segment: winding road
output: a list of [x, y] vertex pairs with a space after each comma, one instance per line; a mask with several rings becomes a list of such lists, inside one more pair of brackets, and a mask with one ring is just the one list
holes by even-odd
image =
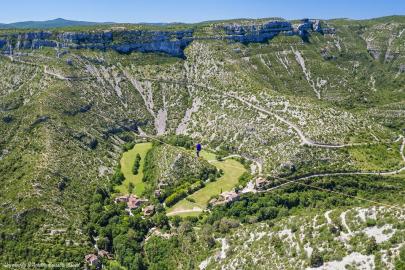
[[93, 79], [93, 77], [89, 76], [73, 77], [75, 76], [65, 76], [59, 73], [54, 72], [49, 70], [47, 65], [43, 65], [32, 62], [21, 60], [11, 55], [6, 55], [2, 55], [8, 58], [9, 58], [11, 62], [12, 62], [29, 65], [38, 67], [43, 68], [44, 75], [45, 74], [49, 75], [59, 80], [68, 81], [88, 80]]
[[285, 124], [291, 128], [296, 132], [300, 139], [302, 145], [306, 145], [318, 147], [329, 148], [341, 148], [355, 146], [366, 145], [370, 143], [358, 143], [342, 144], [338, 145], [332, 144], [319, 143], [312, 140], [306, 137], [301, 129], [293, 123], [270, 111], [253, 104], [247, 101], [240, 97], [230, 94], [225, 94], [229, 97], [236, 99], [245, 104], [261, 112], [274, 117], [281, 122]]
[[[377, 175], [386, 176], [398, 174], [405, 170], [405, 166], [396, 170], [379, 172], [344, 172], [328, 173], [324, 173], [314, 174], [302, 177], [292, 180], [271, 188], [264, 190], [256, 190], [258, 189], [251, 190], [251, 192], [256, 193], [261, 193], [268, 192], [272, 191], [289, 184], [305, 180], [313, 178], [331, 176], [357, 175]], [[405, 137], [401, 136], [400, 136], [402, 139], [402, 143], [400, 147], [400, 151], [403, 162], [405, 162], [405, 156], [404, 152], [405, 144]], [[288, 180], [284, 178], [280, 178], [278, 179], [286, 180]]]
[[169, 213], [167, 213], [167, 216], [173, 216], [181, 214], [194, 213], [203, 212], [203, 209], [199, 207], [193, 207], [192, 209], [188, 209], [180, 210], [173, 211]]
[[[255, 110], [271, 116], [294, 130], [301, 141], [301, 145], [305, 145], [324, 148], [340, 148], [365, 145], [372, 144], [370, 143], [331, 144], [316, 142], [307, 137], [304, 133], [298, 126], [277, 114], [271, 111], [254, 104], [234, 94], [229, 93], [225, 93], [213, 87], [184, 81], [167, 80], [146, 78], [139, 81], [154, 81], [164, 83], [177, 84], [181, 85], [198, 87], [213, 91], [239, 101], [240, 102]], [[325, 173], [315, 174], [296, 179], [285, 183], [277, 187], [268, 190], [272, 190], [281, 186], [298, 181], [319, 177], [326, 176], [353, 175], [393, 175], [405, 171], [405, 166], [397, 170], [381, 172], [347, 172]], [[11, 55], [4, 55], [7, 57], [13, 62], [19, 62], [19, 63], [43, 67], [44, 73], [61, 80], [65, 80], [82, 79], [80, 78], [67, 77], [49, 70], [47, 66], [21, 60], [16, 58]], [[403, 139], [400, 149], [402, 159], [405, 163], [404, 146], [405, 148], [405, 138], [401, 135], [397, 140]], [[262, 165], [255, 160], [249, 159], [256, 163], [260, 174], [262, 170]], [[236, 157], [241, 157], [241, 155], [234, 154], [225, 158]], [[264, 190], [259, 192], [265, 192]]]
[[257, 168], [258, 173], [261, 174], [262, 172], [262, 164], [258, 161], [254, 159], [244, 156], [237, 154], [232, 154], [227, 156], [221, 159], [223, 159], [224, 160], [232, 158], [245, 158], [245, 159], [250, 161], [254, 163], [255, 163], [255, 164]]
[[301, 145], [306, 145], [315, 147], [328, 148], [342, 148], [356, 146], [367, 145], [371, 144], [370, 142], [366, 143], [359, 143], [337, 144], [330, 144], [317, 142], [312, 140], [307, 137], [304, 133], [298, 126], [275, 113], [258, 106], [234, 94], [227, 93], [219, 90], [215, 88], [209, 86], [193, 83], [191, 83], [184, 81], [166, 80], [145, 78], [146, 79], [138, 79], [141, 81], [152, 81], [156, 82], [176, 84], [188, 86], [193, 86], [202, 88], [219, 93], [220, 95], [224, 95], [233, 99], [237, 100], [242, 103], [256, 110], [268, 115], [272, 116], [289, 127], [293, 129], [301, 140]]
[[[184, 81], [169, 80], [157, 79], [146, 78], [137, 80], [141, 81], [151, 81], [170, 84], [175, 84], [187, 86], [193, 86], [213, 91], [239, 101], [240, 102], [255, 110], [271, 116], [275, 118], [295, 131], [301, 142], [301, 145], [306, 145], [315, 147], [326, 148], [342, 148], [356, 146], [367, 145], [371, 142], [365, 143], [359, 143], [337, 144], [331, 144], [318, 142], [314, 141], [306, 136], [302, 130], [295, 124], [291, 122], [277, 114], [269, 110], [265, 109], [246, 100], [245, 99], [234, 94], [227, 93], [210, 86]], [[49, 70], [47, 66], [38, 65], [38, 64], [17, 59], [12, 56], [8, 55], [6, 56], [12, 61], [31, 65], [40, 66], [44, 68], [44, 73], [54, 77], [58, 79], [67, 81], [72, 80], [79, 80], [88, 79], [91, 77], [67, 77]]]

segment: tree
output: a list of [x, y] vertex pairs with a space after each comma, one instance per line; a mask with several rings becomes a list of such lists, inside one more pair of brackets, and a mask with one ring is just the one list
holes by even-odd
[[140, 165], [141, 157], [139, 153], [136, 156], [133, 167], [133, 174], [136, 175], [138, 174]]
[[131, 255], [131, 261], [130, 261], [128, 269], [131, 270], [142, 270], [147, 268], [144, 265], [143, 260], [141, 254], [137, 253], [132, 257]]
[[204, 242], [205, 242], [209, 249], [215, 246], [215, 240], [213, 236], [213, 230], [211, 225], [207, 224], [202, 228], [202, 238]]
[[170, 207], [180, 200], [187, 196], [187, 191], [183, 189], [181, 189], [176, 192], [172, 194], [168, 197], [165, 200], [165, 204]]
[[375, 237], [371, 237], [371, 238], [368, 242], [366, 247], [366, 251], [368, 255], [370, 255], [376, 250], [377, 250], [378, 247]]
[[114, 184], [119, 185], [123, 182], [125, 178], [123, 174], [120, 169], [121, 168], [117, 168], [113, 176], [112, 180]]
[[178, 227], [180, 224], [182, 220], [182, 218], [178, 216], [174, 216], [170, 218], [171, 221], [174, 227]]
[[128, 186], [128, 191], [131, 195], [135, 187], [133, 183], [131, 181]]
[[169, 227], [169, 220], [165, 213], [157, 213], [157, 214], [153, 216], [153, 221], [155, 225], [156, 226], [160, 228]]
[[231, 228], [235, 228], [239, 226], [239, 222], [236, 220], [231, 218], [227, 218], [223, 217], [216, 225], [215, 223], [215, 227], [217, 227], [219, 232], [224, 233], [228, 233]]
[[318, 249], [314, 249], [311, 255], [310, 259], [310, 263], [311, 267], [319, 267], [323, 265], [323, 258]]
[[184, 220], [186, 221], [183, 221], [178, 229], [179, 236], [180, 235], [184, 235], [188, 233], [192, 232], [193, 224], [188, 220]]
[[109, 238], [107, 237], [100, 237], [97, 241], [97, 246], [99, 249], [106, 250], [110, 250], [111, 246], [111, 243]]

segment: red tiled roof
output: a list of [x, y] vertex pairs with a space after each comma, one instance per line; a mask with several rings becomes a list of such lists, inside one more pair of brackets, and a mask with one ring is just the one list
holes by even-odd
[[98, 260], [98, 259], [97, 255], [93, 254], [89, 254], [85, 256], [85, 261], [91, 264], [92, 263]]

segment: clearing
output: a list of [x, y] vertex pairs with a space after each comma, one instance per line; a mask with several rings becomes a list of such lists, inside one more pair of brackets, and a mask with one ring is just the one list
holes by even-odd
[[[128, 189], [129, 183], [133, 183], [135, 187], [133, 193], [138, 196], [142, 194], [145, 188], [145, 185], [142, 180], [143, 176], [143, 170], [145, 157], [148, 150], [152, 148], [152, 143], [148, 142], [149, 143], [140, 143], [135, 145], [130, 151], [124, 152], [122, 157], [120, 161], [121, 166], [121, 170], [125, 177], [124, 182], [120, 185], [116, 187], [116, 191], [124, 194], [128, 194]], [[133, 174], [132, 170], [135, 160], [137, 154], [140, 154], [141, 158], [139, 170], [138, 174], [136, 175]]]
[[[221, 161], [216, 160], [215, 154], [205, 151], [201, 151], [201, 156], [203, 157], [219, 169], [223, 170], [224, 174], [214, 182], [207, 183], [204, 188], [201, 189], [181, 200], [173, 206], [167, 209], [167, 215], [170, 216], [176, 215], [189, 216], [194, 216], [203, 211], [207, 207], [209, 199], [213, 196], [218, 195], [223, 192], [232, 190], [238, 183], [238, 179], [246, 170], [241, 163], [233, 159], [228, 159]], [[195, 202], [189, 201], [194, 200]]]

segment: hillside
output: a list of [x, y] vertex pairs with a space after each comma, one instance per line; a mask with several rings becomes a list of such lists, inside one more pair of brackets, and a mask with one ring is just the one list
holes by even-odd
[[[278, 19], [220, 21], [194, 24], [146, 25], [102, 25], [40, 30], [0, 30], [0, 233], [0, 259], [5, 263], [30, 261], [43, 262], [69, 262], [84, 265], [84, 255], [94, 252], [95, 231], [107, 238], [106, 248], [114, 255], [117, 263], [129, 269], [195, 269], [207, 258], [206, 269], [237, 269], [240, 262], [261, 262], [271, 254], [278, 256], [263, 268], [287, 269], [277, 262], [293, 256], [292, 246], [297, 248], [290, 267], [309, 267], [311, 241], [323, 242], [319, 251], [325, 263], [349, 256], [354, 252], [360, 253], [385, 269], [404, 266], [403, 229], [405, 116], [405, 16], [394, 16], [368, 20], [319, 20], [289, 21]], [[251, 174], [290, 184], [277, 189], [278, 201], [266, 193], [249, 192], [242, 196], [243, 201], [213, 208], [198, 218], [167, 218], [160, 200], [151, 199], [159, 214], [143, 224], [138, 212], [129, 222], [125, 211], [114, 204], [112, 196], [114, 174], [119, 166], [124, 144], [144, 138], [152, 142], [156, 137], [162, 140], [173, 135], [190, 137], [190, 148], [197, 142], [220, 156], [238, 155], [251, 162]], [[175, 188], [198, 176], [200, 168], [217, 169], [206, 160], [194, 161], [192, 154], [183, 156], [165, 143], [148, 154], [152, 167], [143, 173], [153, 173], [150, 182], [157, 186], [163, 176]], [[377, 247], [366, 254], [365, 247], [346, 244], [359, 233], [362, 241], [369, 238], [363, 219], [348, 225], [339, 224], [340, 241], [327, 231], [330, 225], [345, 221], [338, 217], [344, 210], [356, 217], [358, 209], [373, 209], [379, 213], [374, 220], [381, 227], [367, 226], [372, 231], [384, 227], [396, 232], [395, 241], [377, 241]], [[260, 237], [277, 235], [296, 242], [276, 255]], [[316, 224], [312, 237], [299, 235], [312, 221]], [[134, 241], [138, 243], [128, 258], [125, 247]], [[328, 221], [322, 217], [328, 211], [337, 216]], [[336, 194], [310, 187], [313, 186], [342, 193]], [[171, 163], [177, 155], [182, 163]], [[161, 234], [148, 231], [155, 226]], [[247, 253], [245, 241], [253, 246]], [[198, 168], [190, 178], [191, 168]], [[334, 256], [332, 247], [340, 252]], [[373, 200], [358, 200], [357, 196]], [[296, 179], [309, 186], [299, 185]]]
[[81, 26], [90, 26], [102, 24], [114, 24], [112, 23], [102, 23], [82, 21], [78, 21], [68, 20], [62, 18], [58, 18], [56, 19], [44, 21], [27, 21], [11, 23], [0, 23], [0, 29], [46, 29], [55, 28]]
[[175, 147], [171, 145], [160, 145], [152, 148], [147, 154], [145, 158], [145, 165], [143, 181], [146, 186], [146, 194], [152, 197], [158, 192], [156, 196], [161, 202], [165, 201], [168, 205], [168, 198], [184, 192], [188, 192], [192, 193], [192, 190], [198, 190], [204, 181], [214, 181], [219, 173], [216, 168], [205, 160], [200, 158], [196, 158], [192, 152], [180, 147]]

